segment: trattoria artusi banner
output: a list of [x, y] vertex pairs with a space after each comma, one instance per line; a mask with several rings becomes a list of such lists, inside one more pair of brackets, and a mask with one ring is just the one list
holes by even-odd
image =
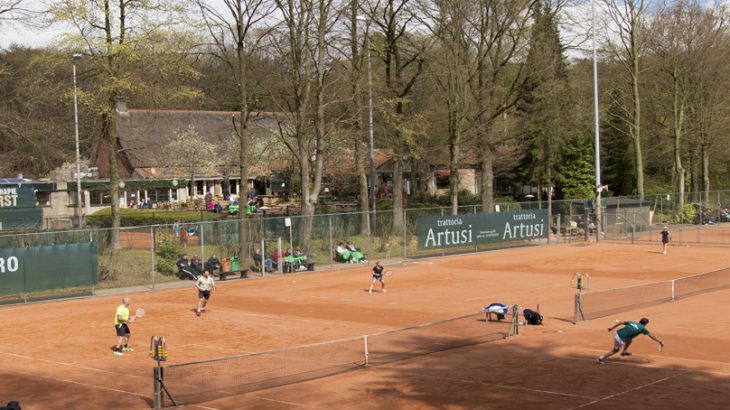
[[547, 210], [532, 210], [513, 212], [467, 214], [455, 216], [439, 216], [423, 217], [418, 219], [418, 250], [424, 250], [470, 246], [475, 245], [546, 238], [548, 233]]

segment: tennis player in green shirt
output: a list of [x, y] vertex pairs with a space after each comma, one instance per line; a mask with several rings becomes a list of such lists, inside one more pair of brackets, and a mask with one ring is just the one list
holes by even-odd
[[634, 338], [641, 334], [645, 334], [658, 343], [660, 347], [660, 351], [662, 351], [665, 343], [653, 335], [645, 327], [649, 322], [648, 318], [643, 318], [638, 322], [633, 322], [629, 321], [625, 322], [619, 322], [607, 329], [609, 332], [619, 326], [625, 326], [614, 333], [614, 345], [613, 349], [597, 359], [597, 364], [604, 364], [607, 358], [619, 352], [622, 348], [621, 356], [628, 356], [632, 354], [627, 351]]

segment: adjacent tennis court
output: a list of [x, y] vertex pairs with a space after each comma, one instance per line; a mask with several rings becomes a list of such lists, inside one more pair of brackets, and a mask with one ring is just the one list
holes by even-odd
[[[674, 246], [663, 256], [659, 244], [631, 244], [603, 242], [537, 247], [408, 261], [385, 266], [396, 273], [386, 279], [389, 293], [367, 292], [370, 282], [369, 268], [307, 273], [220, 284], [210, 301], [208, 313], [195, 317], [197, 295], [193, 287], [127, 295], [132, 298], [131, 311], [142, 305], [147, 314], [131, 325], [133, 352], [117, 358], [110, 351], [116, 340], [112, 328], [114, 311], [123, 295], [0, 308], [0, 358], [0, 401], [19, 400], [24, 408], [148, 408], [152, 405], [153, 365], [146, 348], [152, 335], [166, 337], [170, 365], [203, 361], [179, 377], [174, 392], [193, 408], [220, 409], [259, 408], [498, 408], [502, 409], [725, 408], [730, 389], [730, 317], [718, 313], [730, 309], [730, 290], [722, 289], [572, 325], [574, 292], [569, 283], [574, 272], [590, 273], [592, 289], [605, 289], [667, 280], [728, 268], [726, 246]], [[668, 344], [661, 355], [649, 338], [639, 338], [631, 348], [636, 355], [597, 366], [594, 359], [613, 345], [606, 329], [618, 320], [636, 320], [643, 316], [651, 318], [648, 328]], [[502, 339], [507, 323], [486, 323], [477, 312], [491, 301], [537, 309], [546, 317], [544, 326], [521, 326], [520, 336]], [[363, 367], [362, 340], [363, 335], [393, 335], [370, 339], [373, 362]], [[223, 357], [246, 357], [237, 361], [208, 362]], [[284, 354], [254, 355], [250, 353], [280, 351]], [[318, 347], [290, 349], [304, 344]], [[289, 374], [308, 375], [289, 379]]]

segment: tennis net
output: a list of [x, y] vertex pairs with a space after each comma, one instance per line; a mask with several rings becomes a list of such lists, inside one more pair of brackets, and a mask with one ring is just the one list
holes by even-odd
[[485, 322], [483, 313], [470, 315], [367, 335], [288, 348], [189, 363], [172, 364], [161, 368], [159, 377], [155, 373], [155, 409], [172, 405], [171, 401], [164, 400], [161, 387], [165, 388], [177, 405], [200, 403], [226, 397], [238, 395], [257, 390], [301, 382], [359, 369], [369, 365], [380, 365], [447, 350], [499, 340], [514, 334], [517, 320], [501, 322]]
[[577, 293], [575, 297], [575, 303], [574, 322], [599, 318], [626, 311], [673, 301], [679, 299], [726, 288], [730, 288], [730, 267], [720, 270], [671, 280], [585, 293]]

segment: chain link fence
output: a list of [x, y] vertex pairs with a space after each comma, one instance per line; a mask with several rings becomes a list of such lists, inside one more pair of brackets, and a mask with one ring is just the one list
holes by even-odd
[[[606, 198], [600, 219], [590, 200], [512, 202], [496, 203], [494, 211], [509, 212], [551, 208], [550, 233], [547, 238], [430, 250], [418, 250], [418, 218], [453, 214], [450, 207], [404, 209], [401, 218], [395, 218], [392, 210], [379, 210], [374, 216], [356, 212], [313, 215], [310, 240], [305, 244], [300, 237], [308, 219], [302, 216], [247, 215], [241, 219], [203, 220], [191, 223], [179, 223], [161, 213], [159, 220], [166, 223], [119, 228], [119, 250], [114, 253], [110, 247], [112, 230], [108, 228], [97, 228], [21, 233], [0, 236], [0, 249], [91, 242], [98, 242], [98, 281], [92, 290], [139, 286], [151, 289], [162, 283], [180, 281], [176, 264], [182, 254], [204, 266], [210, 257], [220, 260], [226, 268], [249, 269], [248, 275], [281, 274], [285, 271], [279, 262], [271, 272], [266, 272], [266, 267], [251, 260], [239, 261], [239, 227], [244, 223], [247, 231], [247, 249], [252, 255], [258, 248], [266, 259], [276, 260], [299, 247], [306, 255], [308, 268], [318, 270], [342, 267], [336, 259], [336, 247], [350, 242], [369, 260], [422, 257], [481, 251], [516, 246], [534, 246], [586, 240], [597, 237], [596, 224], [601, 224], [602, 239], [642, 242], [657, 242], [661, 240], [659, 233], [667, 223], [670, 227], [674, 243], [729, 244], [730, 236], [723, 227], [730, 227], [730, 191], [716, 191], [709, 194], [685, 194], [684, 207], [680, 207], [678, 194], [647, 195], [643, 200], [633, 197]], [[475, 214], [483, 211], [480, 205], [458, 206], [457, 215]], [[375, 222], [369, 231], [360, 225], [365, 216]]]

